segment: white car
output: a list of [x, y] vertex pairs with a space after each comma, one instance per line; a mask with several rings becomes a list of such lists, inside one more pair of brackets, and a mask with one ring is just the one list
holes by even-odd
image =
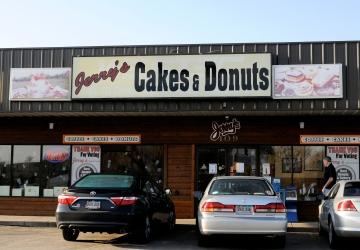
[[328, 234], [328, 239], [331, 248], [335, 248], [338, 244], [341, 237], [360, 237], [360, 181], [340, 181], [335, 184], [319, 206], [319, 231], [320, 235], [325, 235], [326, 231]]
[[198, 218], [199, 236], [198, 240], [199, 245], [206, 245], [208, 241], [207, 236], [221, 234], [241, 234], [270, 235], [275, 237], [277, 245], [281, 247], [285, 246], [287, 227], [287, 222], [286, 209], [282, 201], [275, 193], [271, 185], [265, 178], [248, 176], [220, 176], [212, 179], [207, 187], [198, 207]]

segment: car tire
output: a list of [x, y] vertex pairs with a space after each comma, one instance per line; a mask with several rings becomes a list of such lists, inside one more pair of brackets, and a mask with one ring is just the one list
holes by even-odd
[[325, 237], [326, 236], [326, 232], [322, 226], [321, 225], [320, 220], [318, 223], [318, 233], [320, 237]]
[[168, 223], [167, 222], [167, 227], [169, 231], [173, 231], [175, 228], [176, 222], [176, 218], [175, 211], [171, 211], [169, 214]]
[[138, 243], [145, 244], [151, 241], [152, 228], [150, 218], [149, 216], [146, 216], [143, 221], [139, 228], [134, 232], [132, 234], [134, 241], [136, 241]]
[[276, 236], [274, 240], [275, 246], [277, 248], [284, 248], [286, 244], [286, 235], [279, 235], [281, 236]]
[[66, 228], [67, 229], [62, 229], [63, 238], [67, 241], [74, 241], [78, 238], [79, 232], [80, 231], [76, 229], [72, 229]]
[[334, 231], [334, 226], [332, 221], [330, 218], [329, 223], [328, 239], [330, 248], [335, 249], [337, 248], [339, 241], [339, 236], [337, 236], [335, 230]]

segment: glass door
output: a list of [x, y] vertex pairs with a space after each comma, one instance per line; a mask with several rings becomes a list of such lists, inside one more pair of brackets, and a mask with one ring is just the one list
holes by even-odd
[[257, 151], [255, 148], [237, 147], [232, 147], [228, 149], [228, 157], [229, 175], [255, 176], [257, 176], [259, 173], [257, 161]]
[[199, 146], [197, 149], [197, 158], [196, 169], [197, 171], [196, 190], [200, 192], [204, 192], [209, 182], [214, 176], [233, 175], [256, 176], [260, 174], [258, 161], [257, 148], [251, 147], [222, 146]]

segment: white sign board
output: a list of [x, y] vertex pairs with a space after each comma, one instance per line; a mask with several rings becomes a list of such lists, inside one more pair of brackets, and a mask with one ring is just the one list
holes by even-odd
[[244, 173], [245, 171], [245, 164], [242, 162], [236, 162], [236, 173]]
[[[72, 171], [71, 184], [72, 184], [82, 177], [88, 174], [92, 173], [96, 173], [100, 172], [100, 167], [101, 161], [100, 163], [101, 150], [100, 146], [88, 145], [74, 145], [72, 148]], [[54, 190], [54, 196], [56, 193]]]
[[273, 99], [316, 99], [339, 98], [343, 98], [343, 89], [342, 68], [342, 64], [308, 64], [304, 65], [273, 65]]
[[270, 163], [264, 163], [263, 162], [262, 167], [263, 176], [267, 176], [270, 175]]
[[137, 134], [130, 134], [122, 135], [118, 134], [120, 135], [63, 135], [63, 143], [66, 144], [140, 144], [141, 142], [141, 135]]
[[360, 135], [300, 135], [300, 144], [324, 145], [332, 145], [330, 144], [345, 145], [360, 144]]
[[11, 68], [10, 85], [10, 95], [9, 99], [12, 101], [65, 101], [71, 99], [71, 68]]
[[254, 53], [252, 54], [219, 54], [197, 55], [173, 55], [151, 56], [128, 56], [106, 57], [73, 57], [73, 65], [72, 99], [119, 98], [125, 99], [148, 98], [187, 98], [240, 97], [271, 97], [271, 53]]
[[217, 174], [217, 164], [215, 163], [210, 163], [209, 166], [209, 174]]
[[359, 180], [359, 146], [327, 146], [327, 155], [331, 157], [332, 161], [337, 173], [337, 180]]

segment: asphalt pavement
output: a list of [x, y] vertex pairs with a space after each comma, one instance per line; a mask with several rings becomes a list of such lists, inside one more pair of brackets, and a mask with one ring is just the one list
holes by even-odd
[[[183, 250], [190, 249], [206, 249], [198, 247], [196, 230], [193, 225], [177, 225], [174, 231], [170, 232], [157, 232], [153, 237], [152, 241], [145, 245], [139, 245], [131, 242], [126, 235], [91, 233], [80, 233], [78, 240], [74, 242], [65, 241], [62, 237], [61, 230], [51, 227], [28, 227], [6, 226], [0, 226], [0, 249], [5, 250], [12, 250], [16, 249], [27, 250], [63, 250], [67, 249], [76, 250], [89, 250], [138, 249], [179, 249]], [[248, 249], [256, 250], [259, 249], [275, 249], [272, 238], [241, 236], [221, 236], [210, 238], [208, 248], [217, 250]], [[305, 250], [318, 250], [329, 249], [326, 238], [319, 237], [317, 233], [302, 233], [295, 232], [287, 234], [287, 241], [284, 249]], [[347, 250], [358, 249], [358, 244], [356, 240], [351, 240], [341, 247]]]

